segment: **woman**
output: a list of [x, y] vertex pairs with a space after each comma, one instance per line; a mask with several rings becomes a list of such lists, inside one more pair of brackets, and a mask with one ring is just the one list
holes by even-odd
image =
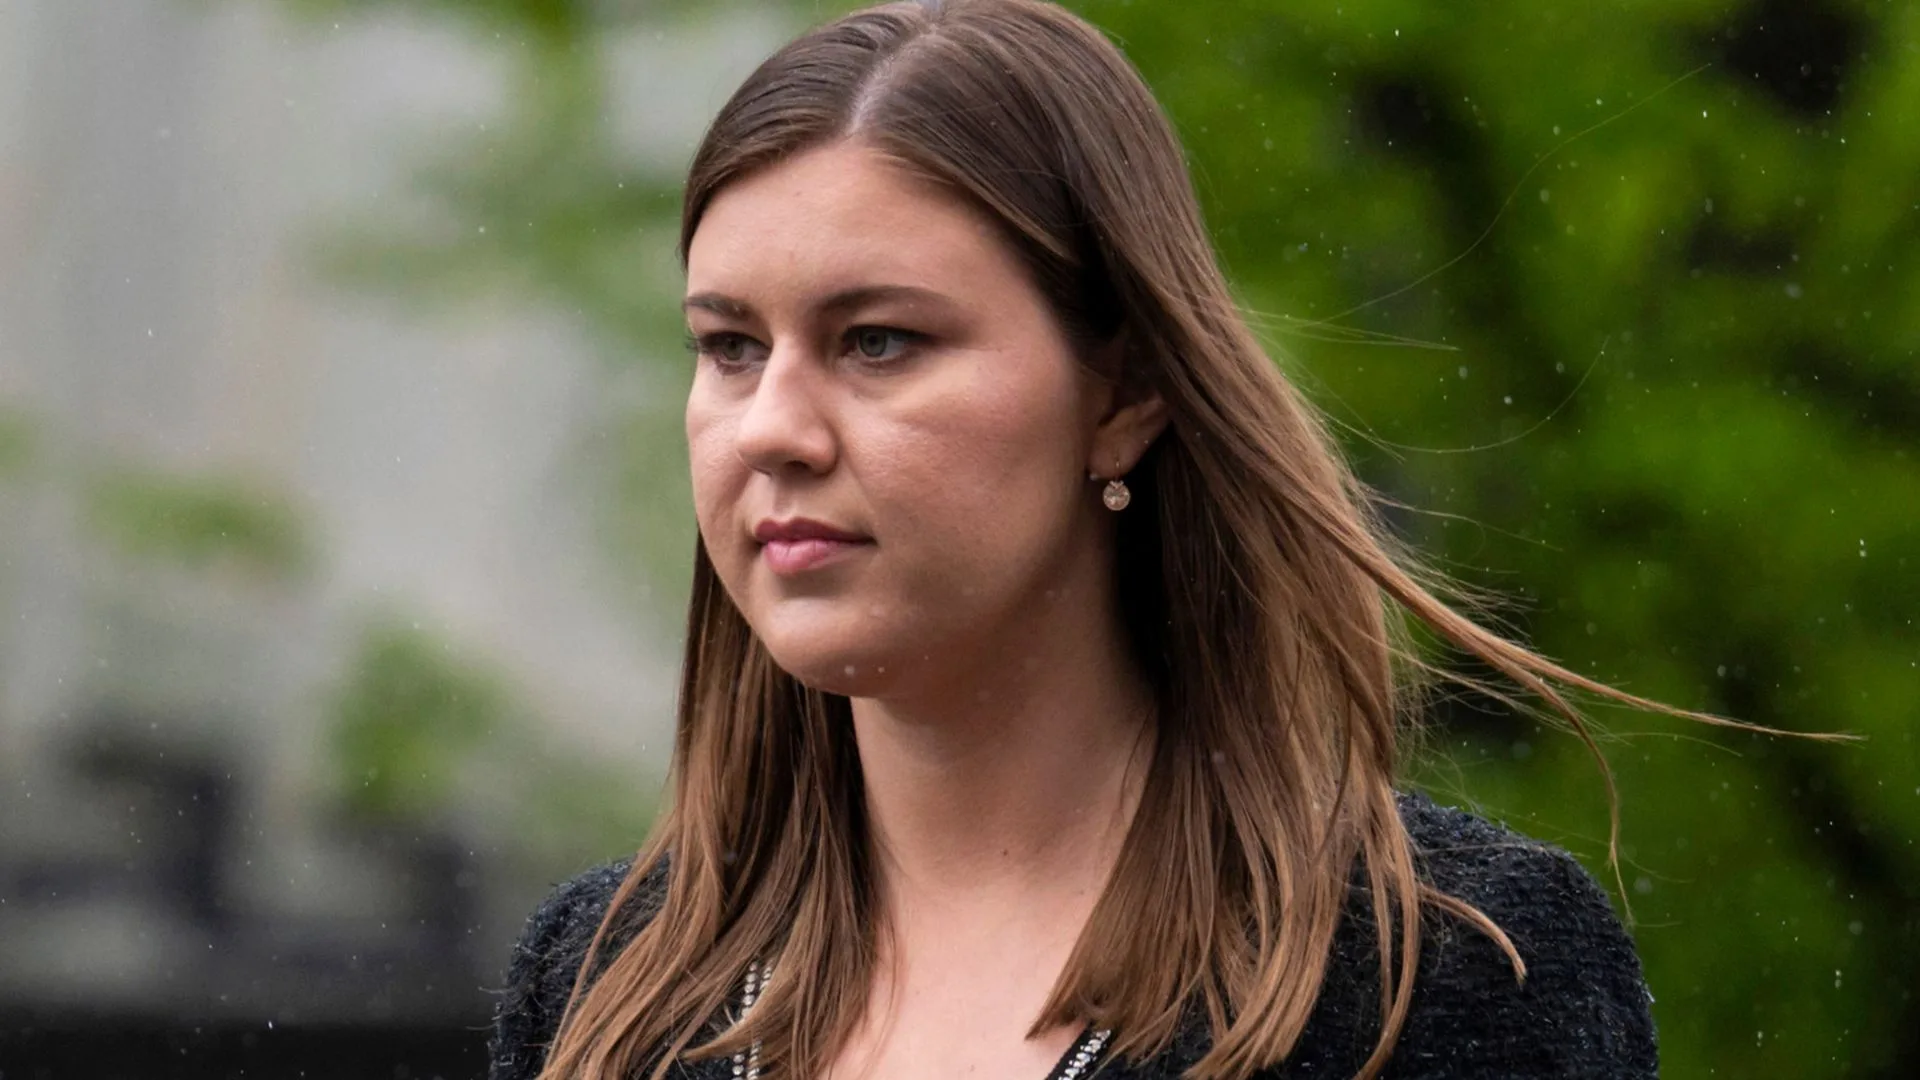
[[762, 64], [721, 111], [696, 156], [686, 190], [681, 244], [697, 370], [685, 413], [699, 531], [670, 806], [639, 857], [568, 882], [534, 915], [516, 952], [492, 1039], [495, 1080], [761, 1076], [821, 1078], [1652, 1076], [1657, 1064], [1647, 995], [1631, 943], [1594, 883], [1564, 853], [1396, 790], [1396, 737], [1420, 663], [1396, 642], [1403, 612], [1580, 723], [1556, 683], [1655, 708], [1555, 665], [1455, 614], [1393, 550], [1328, 436], [1243, 323], [1216, 265], [1172, 129], [1127, 60], [1088, 24], [1038, 0], [953, 0], [878, 6], [805, 35]]

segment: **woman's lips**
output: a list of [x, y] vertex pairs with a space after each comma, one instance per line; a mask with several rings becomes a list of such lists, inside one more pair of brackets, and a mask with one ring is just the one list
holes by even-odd
[[824, 538], [772, 539], [763, 545], [761, 552], [771, 570], [779, 575], [796, 575], [818, 568], [838, 559], [858, 548], [866, 546], [867, 542]]
[[821, 567], [871, 543], [871, 539], [821, 522], [803, 518], [785, 521], [763, 520], [753, 530], [754, 539], [762, 544], [761, 553], [775, 574], [796, 575]]

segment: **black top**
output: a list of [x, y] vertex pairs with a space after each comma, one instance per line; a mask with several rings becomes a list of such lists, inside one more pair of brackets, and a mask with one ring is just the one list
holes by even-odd
[[[1642, 1078], [1658, 1075], [1654, 1031], [1639, 961], [1605, 894], [1567, 853], [1419, 795], [1402, 795], [1399, 806], [1428, 882], [1480, 909], [1507, 933], [1527, 964], [1528, 978], [1517, 985], [1507, 956], [1484, 935], [1449, 915], [1430, 913], [1423, 928], [1421, 957], [1411, 1007], [1385, 1076], [1401, 1080], [1465, 1077]], [[539, 1069], [589, 942], [630, 862], [595, 868], [559, 886], [532, 915], [514, 952], [490, 1039], [490, 1080], [532, 1080]], [[1345, 1080], [1355, 1075], [1376, 1041], [1380, 1023], [1378, 963], [1367, 891], [1362, 889], [1335, 939], [1324, 989], [1302, 1037], [1286, 1063], [1259, 1074], [1261, 1080]], [[1173, 1080], [1205, 1053], [1210, 1040], [1203, 1022], [1182, 1031], [1168, 1051], [1152, 1060], [1108, 1062], [1096, 1072], [1106, 1080]], [[732, 1063], [719, 1059], [685, 1065], [674, 1075], [688, 1080], [729, 1080]]]

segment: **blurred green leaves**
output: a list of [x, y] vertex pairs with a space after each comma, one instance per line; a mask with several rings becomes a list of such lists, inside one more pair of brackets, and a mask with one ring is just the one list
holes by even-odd
[[126, 466], [99, 476], [87, 489], [88, 518], [96, 533], [123, 556], [156, 560], [193, 571], [227, 566], [264, 580], [289, 580], [307, 569], [313, 557], [306, 523], [290, 502], [247, 481], [215, 476], [173, 474]]
[[22, 475], [31, 463], [37, 444], [37, 428], [31, 419], [23, 412], [13, 409], [0, 409], [0, 481]]
[[367, 631], [348, 667], [349, 676], [333, 706], [332, 736], [344, 805], [351, 815], [367, 819], [416, 819], [444, 812], [462, 763], [493, 734], [501, 730], [512, 715], [507, 692], [487, 667], [455, 656], [448, 645], [416, 629], [384, 624]]
[[513, 34], [518, 41], [530, 36], [555, 43], [581, 42], [591, 35], [643, 20], [654, 21], [740, 5], [743, 0], [284, 0], [289, 8], [313, 17], [362, 14], [383, 9], [411, 12], [427, 12], [472, 26]]
[[[1079, 6], [1126, 45], [1181, 127], [1211, 224], [1238, 287], [1324, 406], [1346, 425], [1365, 476], [1397, 498], [1448, 516], [1395, 515], [1394, 522], [1455, 573], [1523, 600], [1528, 639], [1576, 668], [1654, 697], [1787, 729], [1861, 732], [1870, 742], [1851, 748], [1742, 737], [1602, 710], [1625, 809], [1625, 867], [1662, 1030], [1666, 1075], [1911, 1075], [1920, 1069], [1912, 989], [1920, 961], [1919, 631], [1920, 587], [1920, 259], [1920, 140], [1913, 119], [1920, 68], [1911, 5], [1723, 3], [1589, 5], [1342, 3], [1216, 5], [1203, 15], [1168, 5], [1091, 0]], [[1593, 767], [1572, 743], [1488, 702], [1443, 704], [1423, 778], [1580, 854], [1598, 871], [1605, 812]], [[1369, 333], [1447, 346], [1394, 349], [1357, 339]]]
[[679, 272], [673, 253], [679, 214], [679, 165], [631, 154], [610, 110], [610, 38], [754, 6], [730, 0], [286, 0], [289, 8], [315, 16], [336, 16], [380, 9], [441, 15], [457, 25], [494, 31], [482, 39], [510, 61], [506, 112], [472, 132], [421, 141], [412, 191], [432, 208], [427, 222], [407, 211], [336, 224], [318, 239], [318, 265], [342, 282], [421, 303], [455, 305], [491, 295], [509, 295], [521, 303], [541, 300], [587, 319], [605, 340], [609, 356], [630, 364], [637, 350], [670, 342], [681, 326], [676, 308], [660, 300], [677, 291]]
[[524, 56], [509, 115], [481, 131], [451, 138], [418, 161], [417, 192], [434, 209], [428, 223], [403, 212], [333, 226], [318, 242], [318, 265], [341, 283], [458, 311], [461, 304], [510, 294], [521, 304], [540, 300], [588, 316], [599, 330], [623, 342], [656, 342], [677, 324], [671, 307], [663, 311], [658, 298], [678, 281], [671, 249], [678, 205], [672, 182], [618, 160], [613, 149], [618, 140], [604, 126], [602, 75], [589, 57], [573, 49]]
[[554, 874], [636, 847], [655, 810], [659, 776], [597, 760], [573, 747], [552, 745], [542, 736], [540, 720], [497, 663], [417, 624], [382, 617], [367, 623], [325, 707], [330, 745], [331, 797], [348, 822], [374, 828], [446, 826], [457, 816], [490, 820], [490, 833], [504, 837], [516, 853]]
[[441, 13], [500, 26], [499, 48], [510, 61], [506, 111], [478, 128], [420, 142], [413, 167], [413, 199], [400, 208], [369, 208], [360, 216], [330, 223], [313, 241], [313, 264], [327, 279], [368, 296], [397, 300], [414, 313], [459, 319], [479, 306], [507, 305], [561, 312], [586, 330], [608, 366], [610, 385], [624, 378], [632, 403], [580, 431], [571, 461], [610, 496], [593, 502], [613, 565], [649, 614], [671, 611], [651, 598], [685, 593], [693, 531], [679, 409], [689, 372], [677, 340], [684, 327], [672, 298], [677, 294], [678, 164], [637, 157], [627, 150], [609, 107], [609, 34], [673, 26], [697, 9], [710, 16], [727, 5], [515, 3], [418, 5], [402, 0], [310, 0], [295, 6], [318, 12], [377, 6]]

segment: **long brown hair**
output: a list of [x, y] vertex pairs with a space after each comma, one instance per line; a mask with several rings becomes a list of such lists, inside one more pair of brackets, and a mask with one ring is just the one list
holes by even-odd
[[[1477, 624], [1440, 597], [1459, 595], [1395, 547], [1313, 409], [1277, 370], [1235, 305], [1204, 229], [1178, 140], [1146, 85], [1117, 48], [1076, 15], [1037, 0], [928, 0], [867, 8], [804, 35], [762, 63], [722, 109], [695, 155], [685, 193], [681, 258], [708, 204], [728, 184], [806, 148], [852, 138], [883, 151], [976, 204], [994, 219], [1071, 336], [1088, 344], [1126, 335], [1124, 377], [1160, 392], [1171, 424], [1128, 477], [1135, 503], [1119, 520], [1116, 583], [1136, 658], [1156, 693], [1160, 719], [1140, 802], [1116, 865], [1035, 1028], [1090, 1021], [1114, 1029], [1118, 1054], [1154, 1054], [1197, 1009], [1211, 1027], [1212, 1047], [1188, 1075], [1237, 1080], [1287, 1057], [1320, 993], [1354, 868], [1363, 866], [1377, 932], [1383, 1025], [1363, 1076], [1384, 1066], [1407, 1014], [1418, 958], [1422, 905], [1450, 911], [1499, 942], [1520, 979], [1525, 967], [1503, 932], [1479, 911], [1422, 884], [1396, 803], [1397, 735], [1412, 713], [1409, 691], [1435, 672], [1403, 640], [1407, 616], [1543, 702], [1594, 750], [1580, 715], [1557, 687], [1574, 688], [1644, 708], [1663, 707], [1582, 677]], [[819, 1075], [862, 1018], [876, 961], [879, 906], [848, 700], [803, 686], [773, 663], [697, 547], [668, 807], [610, 907], [541, 1075], [544, 1080], [618, 1080], [641, 1068], [660, 1079], [675, 1057], [725, 1055], [756, 1041], [771, 1075]], [[745, 1022], [715, 1036], [708, 1027], [757, 958], [780, 969]], [[655, 916], [616, 953], [609, 944], [638, 894], [672, 857]]]

